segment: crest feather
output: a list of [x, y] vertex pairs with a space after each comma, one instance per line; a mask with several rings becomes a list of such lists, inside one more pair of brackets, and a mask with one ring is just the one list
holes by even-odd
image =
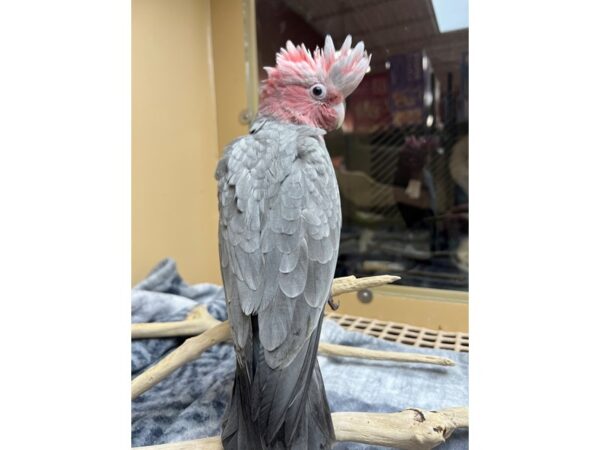
[[347, 36], [340, 49], [337, 53], [331, 36], [327, 34], [323, 49], [316, 48], [312, 54], [303, 44], [296, 46], [290, 41], [286, 41], [286, 48], [281, 48], [277, 54], [275, 67], [264, 67], [268, 75], [267, 83], [276, 84], [280, 82], [287, 83], [299, 83], [309, 85], [319, 82], [324, 83], [330, 82], [346, 97], [354, 91], [364, 76], [369, 66], [371, 56], [364, 49], [364, 44], [361, 40], [353, 49], [351, 35]]

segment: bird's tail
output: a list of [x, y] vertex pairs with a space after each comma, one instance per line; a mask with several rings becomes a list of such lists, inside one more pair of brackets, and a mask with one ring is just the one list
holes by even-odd
[[271, 369], [264, 360], [264, 351], [258, 339], [257, 323], [253, 322], [253, 333], [252, 344], [245, 349], [243, 357], [238, 356], [234, 385], [231, 400], [223, 422], [222, 439], [224, 450], [247, 450], [280, 449], [309, 450], [330, 449], [335, 439], [330, 411], [316, 355], [317, 351], [321, 326], [321, 321], [310, 338], [292, 362], [284, 368]]

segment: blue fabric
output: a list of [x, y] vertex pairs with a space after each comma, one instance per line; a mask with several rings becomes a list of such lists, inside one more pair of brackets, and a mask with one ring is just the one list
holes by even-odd
[[[449, 357], [457, 363], [454, 367], [442, 367], [419, 364], [405, 364], [389, 362], [369, 362], [348, 358], [318, 357], [332, 412], [343, 411], [393, 412], [412, 407], [433, 410], [468, 405], [468, 354], [442, 350], [420, 348], [389, 342], [358, 333], [348, 332], [331, 320], [324, 320], [321, 339], [332, 343], [365, 347], [374, 349], [413, 352]], [[132, 446], [140, 446], [195, 439], [219, 434], [221, 419], [231, 392], [235, 365], [234, 350], [230, 344], [221, 344], [211, 348], [197, 360], [181, 368], [133, 401], [132, 406]], [[205, 306], [216, 319], [225, 320], [227, 315], [222, 287], [208, 284], [188, 285], [179, 277], [174, 260], [167, 259], [160, 262], [146, 279], [133, 288], [132, 295], [132, 322], [161, 322], [182, 320], [191, 309], [200, 304]], [[132, 340], [132, 376], [134, 377], [181, 344], [185, 338]], [[458, 429], [447, 442], [438, 448], [456, 450], [468, 448], [468, 431]], [[338, 443], [335, 450], [379, 449], [380, 447], [349, 443]]]

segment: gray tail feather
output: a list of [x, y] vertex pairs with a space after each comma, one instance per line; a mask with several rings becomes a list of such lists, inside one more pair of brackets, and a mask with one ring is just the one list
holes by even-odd
[[331, 415], [316, 355], [318, 346], [321, 325], [320, 321], [318, 327], [294, 360], [286, 368], [272, 369], [265, 362], [262, 348], [258, 343], [258, 335], [257, 324], [253, 323], [253, 338], [245, 350], [245, 358], [238, 358], [232, 397], [223, 422], [222, 440], [224, 450], [309, 450], [330, 449], [335, 439]]
[[263, 449], [264, 445], [258, 429], [249, 421], [244, 418], [250, 417], [250, 388], [247, 382], [247, 376], [243, 373], [244, 369], [238, 364], [235, 377], [231, 400], [228, 407], [225, 412], [222, 430], [222, 441], [224, 449], [228, 450], [232, 449]]

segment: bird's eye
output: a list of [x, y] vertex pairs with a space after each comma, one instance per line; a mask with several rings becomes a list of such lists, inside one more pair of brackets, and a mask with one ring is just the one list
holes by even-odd
[[315, 98], [319, 100], [321, 100], [325, 98], [326, 94], [326, 87], [321, 84], [316, 84], [310, 88], [311, 95]]

